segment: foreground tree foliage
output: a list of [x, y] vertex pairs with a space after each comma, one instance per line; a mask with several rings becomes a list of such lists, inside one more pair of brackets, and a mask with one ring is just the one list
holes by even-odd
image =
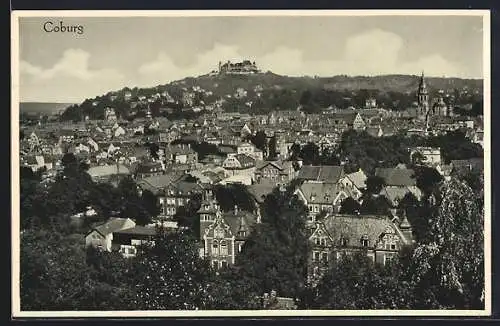
[[316, 289], [316, 295], [313, 300], [312, 308], [319, 309], [411, 309], [412, 293], [409, 283], [401, 278], [402, 271], [397, 264], [392, 264], [388, 266], [384, 266], [373, 263], [371, 259], [367, 257], [365, 253], [362, 252], [351, 255], [343, 255], [334, 265], [329, 272], [325, 275]]
[[432, 289], [432, 294], [439, 303], [439, 307], [450, 308], [475, 309], [483, 308], [484, 304], [482, 297], [484, 293], [484, 231], [483, 227], [484, 215], [484, 208], [478, 205], [478, 198], [467, 184], [456, 179], [452, 179], [443, 183], [433, 195], [435, 198], [437, 209], [429, 221], [429, 237], [416, 248], [412, 260], [415, 265], [414, 281], [418, 290]]
[[255, 292], [261, 294], [275, 289], [282, 296], [296, 297], [304, 290], [308, 248], [308, 242], [305, 228], [306, 214], [306, 207], [293, 194], [293, 187], [281, 191], [277, 189], [267, 196], [262, 207], [262, 223], [255, 228], [245, 243], [242, 250], [236, 261], [236, 266], [249, 283], [255, 285]]

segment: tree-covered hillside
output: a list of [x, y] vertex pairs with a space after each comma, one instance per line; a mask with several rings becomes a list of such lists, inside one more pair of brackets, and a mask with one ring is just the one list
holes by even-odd
[[[105, 107], [113, 107], [121, 117], [133, 119], [144, 115], [149, 106], [154, 116], [166, 116], [172, 118], [186, 116], [186, 108], [212, 106], [218, 101], [225, 112], [266, 113], [273, 110], [293, 110], [301, 106], [308, 112], [315, 112], [330, 106], [343, 108], [349, 106], [364, 107], [366, 99], [375, 98], [379, 107], [399, 110], [408, 108], [415, 100], [419, 80], [419, 76], [401, 75], [369, 76], [298, 77], [283, 76], [269, 72], [252, 75], [207, 75], [191, 77], [150, 88], [126, 88], [89, 99], [80, 104], [68, 107], [62, 115], [62, 120], [82, 120], [86, 115], [93, 119], [103, 119]], [[443, 91], [443, 95], [451, 105], [461, 106], [479, 102], [482, 97], [482, 80], [476, 79], [442, 78], [426, 78], [432, 100], [439, 96], [439, 90]]]

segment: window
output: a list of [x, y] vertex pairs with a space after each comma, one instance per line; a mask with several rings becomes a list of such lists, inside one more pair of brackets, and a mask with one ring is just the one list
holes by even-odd
[[239, 231], [238, 234], [239, 237], [245, 237], [246, 235], [246, 231]]
[[227, 265], [227, 261], [221, 261], [221, 268], [227, 268], [228, 264]]
[[320, 245], [322, 246], [326, 246], [327, 244], [327, 239], [325, 238], [321, 238], [320, 241]]
[[219, 265], [219, 261], [217, 260], [212, 260], [212, 267], [213, 267], [218, 269]]
[[315, 213], [319, 212], [319, 208], [316, 204], [314, 207], [314, 211]]
[[343, 247], [347, 246], [348, 242], [347, 238], [342, 237], [341, 240], [341, 246], [345, 246]]
[[308, 206], [310, 212], [314, 211], [313, 210], [313, 206], [311, 205]]
[[323, 263], [327, 263], [328, 261], [328, 253], [326, 252], [322, 252], [321, 255], [321, 262]]
[[219, 246], [217, 240], [214, 240], [212, 246], [212, 254], [217, 255], [219, 250]]
[[228, 250], [227, 243], [225, 240], [222, 240], [220, 243], [220, 254], [222, 255], [226, 255], [228, 254]]
[[384, 265], [390, 263], [392, 261], [393, 257], [393, 255], [391, 254], [385, 254], [384, 257]]
[[362, 238], [361, 241], [362, 246], [364, 247], [368, 247], [369, 242], [367, 238]]
[[314, 262], [319, 261], [320, 255], [320, 253], [316, 251], [313, 251], [313, 260]]
[[244, 244], [240, 243], [238, 245], [238, 252], [241, 252], [242, 250], [243, 245]]

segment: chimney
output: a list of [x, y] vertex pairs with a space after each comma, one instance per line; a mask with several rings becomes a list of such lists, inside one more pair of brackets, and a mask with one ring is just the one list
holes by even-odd
[[237, 215], [238, 213], [238, 206], [236, 205], [234, 205], [234, 215]]

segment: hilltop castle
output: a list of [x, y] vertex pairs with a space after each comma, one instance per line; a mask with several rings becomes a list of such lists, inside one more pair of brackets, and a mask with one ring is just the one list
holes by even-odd
[[230, 61], [223, 63], [219, 61], [218, 70], [219, 74], [230, 74], [245, 75], [258, 73], [261, 71], [257, 67], [255, 63], [249, 60], [245, 60], [241, 62], [233, 63]]

